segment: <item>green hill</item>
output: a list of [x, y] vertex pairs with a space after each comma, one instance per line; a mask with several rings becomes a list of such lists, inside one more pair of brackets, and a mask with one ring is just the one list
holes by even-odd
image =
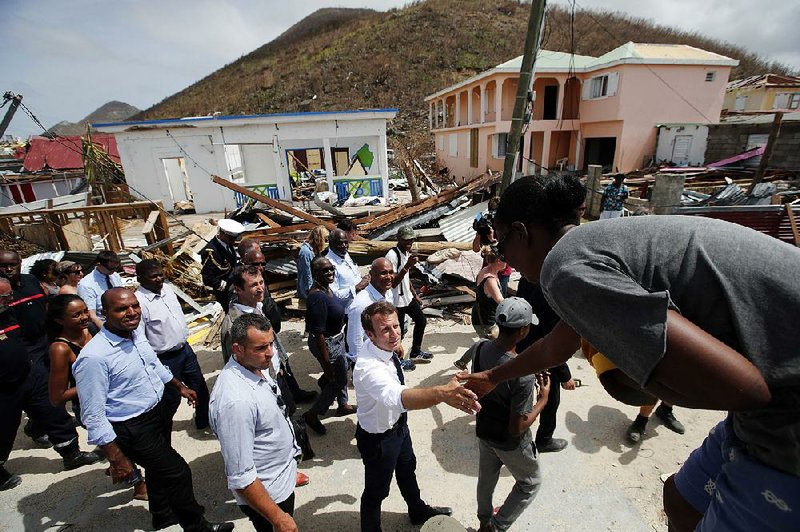
[[[301, 111], [321, 111], [365, 108], [398, 107], [400, 112], [393, 131], [423, 132], [427, 126], [427, 108], [422, 99], [427, 95], [521, 54], [530, 5], [504, 0], [428, 0], [385, 12], [362, 9], [321, 9], [294, 25], [276, 39], [139, 114], [134, 119], [146, 119], [204, 115], [216, 112], [224, 114], [250, 114]], [[658, 25], [649, 20], [632, 18], [613, 12], [577, 10], [574, 24], [570, 23], [571, 13], [563, 7], [550, 6], [543, 41], [543, 48], [586, 55], [600, 55], [628, 41], [655, 43], [683, 43], [738, 59], [741, 65], [732, 72], [732, 79], [766, 72], [789, 73], [789, 67], [772, 63], [740, 47]]]

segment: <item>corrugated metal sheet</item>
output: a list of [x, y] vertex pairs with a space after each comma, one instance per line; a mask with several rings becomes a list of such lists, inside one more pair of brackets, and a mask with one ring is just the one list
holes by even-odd
[[297, 266], [296, 259], [292, 255], [278, 259], [269, 260], [266, 265], [267, 273], [270, 274], [274, 274], [283, 275], [289, 277], [297, 276]]
[[[751, 228], [790, 244], [794, 246], [794, 238], [790, 222], [783, 205], [754, 205], [752, 206], [700, 207], [687, 207], [677, 209], [675, 214], [700, 216], [727, 221]], [[796, 219], [800, 219], [800, 205], [795, 205], [793, 211]]]
[[488, 210], [488, 202], [481, 203], [453, 213], [442, 218], [438, 223], [446, 240], [450, 242], [470, 242], [475, 238], [475, 233], [472, 227], [473, 221], [477, 214]]
[[[24, 167], [26, 171], [35, 172], [48, 168], [55, 170], [83, 169], [82, 145], [81, 136], [70, 136], [53, 139], [42, 137], [32, 137], [24, 159]], [[109, 134], [92, 134], [92, 142], [108, 153], [113, 161], [120, 163], [120, 159], [115, 137]]]

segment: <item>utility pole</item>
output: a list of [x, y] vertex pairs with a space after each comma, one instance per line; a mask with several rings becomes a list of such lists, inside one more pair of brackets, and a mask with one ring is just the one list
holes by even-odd
[[771, 129], [769, 134], [767, 143], [758, 168], [754, 176], [748, 191], [748, 195], [752, 194], [756, 186], [762, 181], [770, 161], [776, 143], [779, 136], [784, 113], [779, 111], [775, 113]]
[[528, 103], [528, 96], [539, 46], [546, 5], [546, 0], [532, 0], [524, 51], [511, 127], [507, 140], [505, 160], [500, 192], [504, 191], [511, 182], [515, 172], [515, 165], [519, 150], [520, 139], [525, 113]]
[[17, 94], [7, 91], [3, 96], [4, 101], [3, 106], [10, 101], [10, 105], [0, 125], [0, 137], [2, 137], [22, 100], [22, 95]]

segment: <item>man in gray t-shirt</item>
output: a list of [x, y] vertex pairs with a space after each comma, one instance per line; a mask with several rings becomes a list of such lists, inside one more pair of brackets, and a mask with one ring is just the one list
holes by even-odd
[[577, 178], [527, 176], [512, 183], [504, 192], [494, 220], [498, 253], [528, 280], [541, 283], [546, 298], [561, 320], [548, 335], [507, 363], [475, 375], [459, 374], [479, 396], [503, 381], [563, 363], [576, 351], [581, 335], [647, 391], [678, 406], [730, 411], [727, 420], [713, 429], [702, 446], [694, 451], [678, 474], [665, 481], [665, 511], [674, 530], [723, 530], [800, 529], [800, 384], [800, 348], [797, 341], [797, 324], [800, 313], [800, 250], [742, 226], [704, 218], [672, 216], [626, 218], [577, 226], [586, 190]]

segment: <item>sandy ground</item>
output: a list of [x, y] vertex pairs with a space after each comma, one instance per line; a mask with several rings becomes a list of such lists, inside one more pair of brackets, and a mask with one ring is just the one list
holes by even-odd
[[[625, 443], [624, 433], [637, 410], [616, 402], [605, 394], [585, 360], [574, 357], [569, 366], [585, 386], [571, 392], [563, 391], [556, 436], [568, 439], [570, 446], [561, 453], [540, 455], [544, 479], [540, 494], [512, 529], [544, 531], [579, 530], [667, 530], [661, 506], [661, 475], [675, 471], [723, 413], [676, 409], [677, 416], [687, 427], [687, 434], [678, 436], [653, 419], [642, 442], [635, 446]], [[21, 475], [24, 482], [13, 490], [0, 493], [0, 529], [12, 531], [98, 530], [149, 530], [150, 520], [145, 503], [132, 500], [132, 490], [111, 485], [102, 464], [64, 473], [60, 458], [53, 450], [37, 448], [20, 432], [6, 468]], [[418, 477], [424, 499], [432, 504], [453, 506], [455, 516], [467, 529], [476, 530], [477, 443], [474, 434], [474, 419], [444, 405], [425, 411], [411, 412], [409, 420], [418, 461]], [[310, 485], [297, 489], [295, 517], [301, 530], [321, 531], [358, 530], [359, 495], [363, 489], [363, 470], [354, 441], [355, 416], [322, 420], [329, 430], [325, 436], [310, 435], [318, 458], [301, 463], [301, 469], [311, 477]], [[227, 491], [219, 445], [210, 433], [196, 430], [191, 420], [191, 408], [183, 404], [176, 417], [173, 444], [191, 466], [197, 500], [206, 507], [209, 520], [235, 520], [237, 530], [253, 530]], [[442, 383], [455, 371], [451, 363], [475, 341], [471, 326], [431, 319], [424, 346], [436, 354], [434, 361], [406, 374], [408, 384], [426, 386]], [[302, 339], [302, 321], [285, 322], [282, 335], [301, 385], [310, 390], [321, 372]], [[383, 506], [383, 529], [389, 531], [415, 530], [408, 520], [400, 493], [395, 484]], [[201, 351], [199, 357], [210, 387], [223, 365], [219, 352]], [[500, 505], [514, 480], [504, 472], [497, 487], [495, 504]], [[84, 448], [87, 433], [79, 429]]]

